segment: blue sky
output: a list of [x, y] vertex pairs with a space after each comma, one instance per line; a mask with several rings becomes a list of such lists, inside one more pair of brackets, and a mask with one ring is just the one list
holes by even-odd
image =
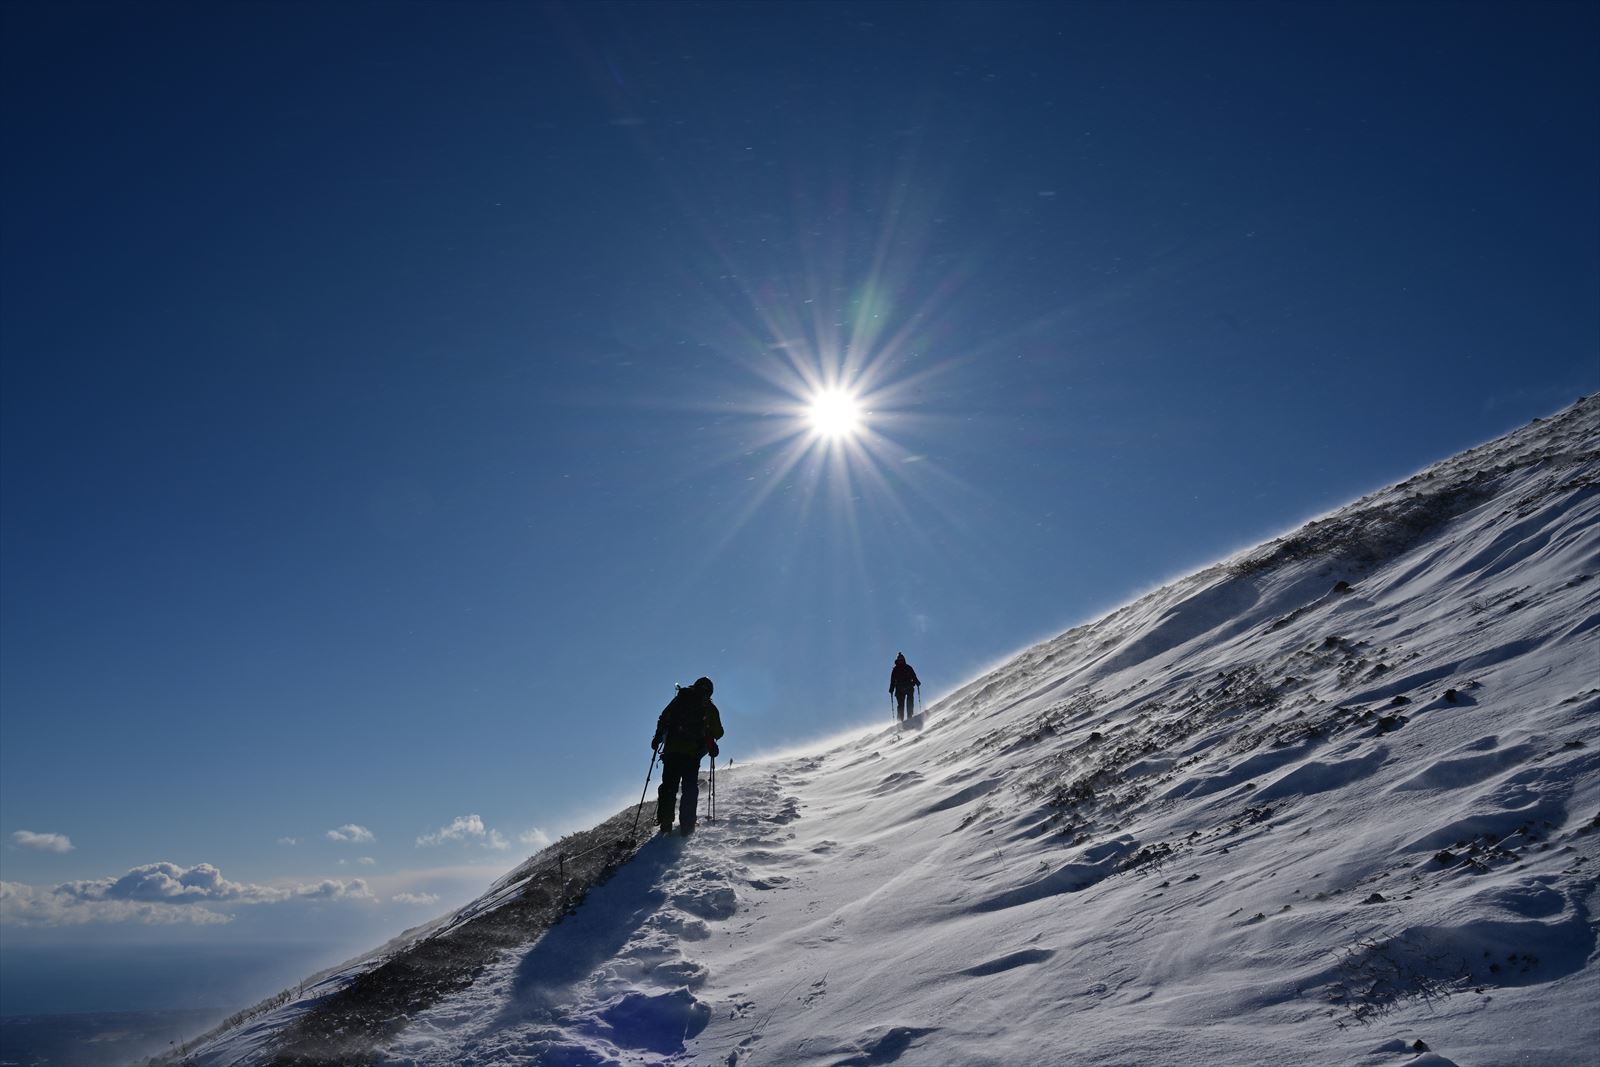
[[[714, 677], [733, 759], [888, 717], [888, 667], [903, 649], [935, 698], [986, 664], [1181, 573], [1600, 388], [1600, 81], [1589, 56], [1599, 25], [1592, 5], [875, 4], [51, 5], [5, 5], [3, 233], [0, 260], [0, 863], [18, 903], [0, 929], [12, 961], [109, 945], [207, 950], [291, 938], [332, 956], [362, 948], [467, 896], [540, 842], [638, 795], [654, 718], [678, 681]], [[855, 389], [866, 412], [856, 437], [816, 441], [803, 412], [817, 385]]]

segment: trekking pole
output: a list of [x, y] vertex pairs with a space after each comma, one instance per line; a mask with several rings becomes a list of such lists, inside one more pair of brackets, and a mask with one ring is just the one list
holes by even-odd
[[716, 755], [711, 756], [710, 773], [710, 782], [709, 795], [710, 811], [708, 822], [714, 822], [716, 814], [716, 786], [715, 767]]
[[634, 838], [637, 832], [637, 823], [642, 812], [642, 808], [650, 779], [653, 773], [653, 768], [659, 754], [654, 747], [644, 786], [641, 792], [641, 799], [638, 806], [633, 827], [630, 833], [630, 840]]

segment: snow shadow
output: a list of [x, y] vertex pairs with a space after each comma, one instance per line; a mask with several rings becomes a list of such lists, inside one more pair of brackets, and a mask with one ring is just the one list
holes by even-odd
[[1066, 864], [1046, 875], [1017, 887], [991, 895], [972, 904], [969, 909], [972, 913], [986, 913], [1025, 905], [1056, 895], [1080, 892], [1090, 888], [1116, 872], [1118, 860], [1136, 850], [1138, 842], [1128, 834], [1087, 847], [1081, 853], [1084, 862]]
[[711, 1007], [699, 1001], [686, 989], [677, 989], [658, 994], [650, 994], [636, 991], [628, 993], [602, 1013], [602, 1017], [612, 1028], [614, 1038], [623, 1046], [671, 1055], [682, 1050], [686, 1041], [699, 1035], [710, 1021]]
[[1055, 955], [1055, 949], [1035, 948], [1016, 951], [956, 972], [958, 974], [971, 977], [985, 977], [1005, 972], [1019, 967], [1037, 964], [1047, 961]]
[[682, 838], [662, 836], [647, 842], [632, 860], [603, 885], [591, 891], [580, 909], [553, 927], [527, 950], [513, 974], [508, 1002], [496, 1027], [553, 1011], [567, 990], [593, 973], [596, 968], [618, 955], [669, 899], [660, 882], [681, 857], [686, 843]]
[[897, 771], [888, 775], [869, 793], [873, 796], [881, 796], [902, 790], [921, 781], [924, 777], [920, 771], [912, 770], [908, 771]]
[[1098, 664], [1100, 674], [1104, 676], [1156, 657], [1206, 634], [1241, 617], [1261, 599], [1254, 580], [1245, 577], [1225, 580], [1182, 599], [1172, 607], [1145, 633]]
[[1475, 754], [1454, 756], [1440, 759], [1392, 787], [1392, 791], [1450, 790], [1478, 784], [1507, 769], [1532, 759], [1538, 754], [1538, 747], [1530, 743], [1515, 745], [1505, 748], [1496, 748], [1494, 738], [1489, 746], [1483, 747], [1479, 741], [1476, 748], [1464, 750]]
[[893, 1026], [885, 1028], [875, 1028], [854, 1044], [853, 1053], [831, 1063], [831, 1067], [867, 1067], [895, 1062], [921, 1038], [936, 1032], [938, 1028], [929, 1028], [902, 1026]]
[[915, 818], [923, 818], [936, 813], [965, 805], [987, 794], [1003, 784], [1003, 779], [993, 778], [966, 787], [925, 807], [915, 814]]
[[[1345, 787], [1374, 773], [1388, 759], [1389, 749], [1385, 746], [1377, 744], [1369, 753], [1342, 760], [1311, 760], [1297, 767], [1257, 792], [1257, 800], [1263, 801], [1311, 795]], [[1343, 751], [1349, 751], [1356, 746], [1347, 746]]]

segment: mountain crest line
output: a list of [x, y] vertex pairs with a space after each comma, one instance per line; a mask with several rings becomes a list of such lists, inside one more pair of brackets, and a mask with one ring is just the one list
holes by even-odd
[[690, 838], [638, 834], [643, 801], [542, 851], [505, 875], [479, 900], [257, 1007], [163, 1062], [222, 1064], [652, 1064], [1136, 1062], [1323, 1063], [1583, 1063], [1597, 1039], [1596, 915], [1600, 828], [1600, 397], [1590, 397], [1032, 647], [932, 703], [924, 714], [776, 759], [723, 768], [725, 811]]

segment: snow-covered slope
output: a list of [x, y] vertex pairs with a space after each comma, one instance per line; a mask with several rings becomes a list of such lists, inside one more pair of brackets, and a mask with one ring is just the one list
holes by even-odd
[[[934, 705], [907, 731], [888, 725], [802, 755], [718, 771], [719, 817], [691, 839], [653, 839], [550, 932], [498, 953], [466, 986], [419, 1004], [369, 1058], [383, 1064], [1172, 1064], [1595, 1064], [1600, 1057], [1600, 860], [1600, 399], [1592, 398], [1028, 650]], [[264, 1018], [201, 1049], [201, 1063], [267, 1062], [273, 1024]]]

